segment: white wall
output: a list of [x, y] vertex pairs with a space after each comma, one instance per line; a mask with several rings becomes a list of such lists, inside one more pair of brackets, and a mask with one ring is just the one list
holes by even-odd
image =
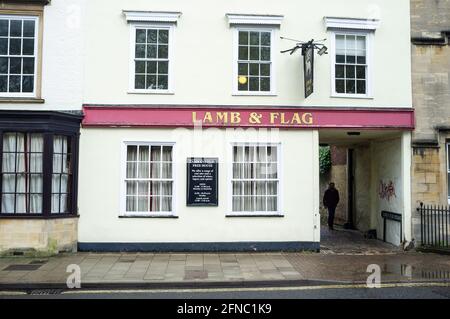
[[0, 109], [31, 110], [81, 110], [83, 98], [84, 58], [84, 37], [88, 22], [85, 18], [86, 14], [85, 9], [86, 0], [52, 0], [50, 4], [44, 7], [44, 13], [42, 65], [42, 97], [46, 102], [42, 104], [10, 104], [0, 103]]
[[[167, 129], [98, 129], [91, 128], [82, 130], [80, 162], [79, 207], [79, 242], [168, 242], [208, 242], [271, 241], [275, 242], [288, 241], [318, 242], [320, 238], [319, 230], [318, 165], [318, 132], [310, 130], [306, 131], [284, 130], [274, 134], [265, 139], [251, 130], [246, 133], [235, 135], [224, 129], [206, 129], [201, 137], [192, 130], [184, 129], [173, 130]], [[124, 140], [141, 141], [175, 142], [175, 209], [179, 219], [119, 218], [120, 212], [119, 208], [122, 164], [121, 153]], [[232, 210], [228, 205], [229, 189], [229, 158], [231, 150], [231, 142], [263, 141], [281, 142], [281, 194], [283, 218], [262, 217], [258, 218], [228, 218], [224, 216]], [[186, 207], [186, 159], [193, 156], [202, 157], [216, 157], [220, 158], [219, 171], [219, 207]]]
[[[265, 1], [255, 0], [189, 0], [154, 1], [142, 0], [89, 0], [86, 20], [88, 24], [85, 96], [85, 103], [126, 104], [183, 104], [226, 105], [273, 105], [294, 106], [411, 107], [409, 0], [322, 0], [318, 1], [302, 0]], [[282, 36], [304, 40], [328, 38], [325, 44], [331, 44], [323, 20], [325, 16], [380, 19], [381, 24], [375, 35], [373, 75], [374, 99], [362, 99], [331, 98], [330, 55], [316, 57], [315, 93], [305, 101], [303, 94], [303, 71], [300, 53], [293, 55], [276, 53], [276, 69], [277, 96], [232, 96], [233, 62], [232, 31], [227, 22], [225, 13], [258, 14], [276, 14], [285, 16], [275, 42], [276, 52], [293, 47], [294, 42], [278, 39]], [[181, 11], [182, 15], [175, 30], [174, 61], [175, 95], [140, 94], [128, 94], [129, 62], [129, 28], [122, 13], [123, 9], [150, 11]]]

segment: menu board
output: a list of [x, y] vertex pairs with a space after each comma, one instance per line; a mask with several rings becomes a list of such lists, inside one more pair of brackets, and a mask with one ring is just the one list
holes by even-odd
[[187, 206], [218, 206], [218, 158], [187, 158]]

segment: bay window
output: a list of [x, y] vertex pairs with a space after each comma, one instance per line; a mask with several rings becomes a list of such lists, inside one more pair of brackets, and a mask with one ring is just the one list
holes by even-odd
[[73, 215], [77, 213], [76, 200], [76, 180], [73, 176], [77, 163], [74, 159], [77, 155], [78, 143], [77, 136], [54, 133], [46, 131], [16, 131], [8, 129], [0, 132], [0, 217], [28, 217]]

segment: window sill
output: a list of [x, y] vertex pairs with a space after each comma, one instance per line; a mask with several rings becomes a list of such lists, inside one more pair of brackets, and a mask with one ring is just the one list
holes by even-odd
[[276, 97], [279, 96], [275, 93], [271, 92], [264, 93], [266, 92], [254, 92], [248, 93], [240, 92], [236, 92], [231, 95], [233, 96], [261, 96]]
[[277, 218], [281, 218], [285, 217], [285, 215], [280, 213], [266, 214], [257, 213], [253, 214], [247, 213], [232, 213], [226, 215], [227, 218], [242, 217], [257, 217], [261, 218], [262, 217]]
[[119, 218], [154, 218], [171, 219], [177, 219], [180, 218], [176, 215], [159, 215], [155, 214], [143, 215], [133, 215], [129, 214], [131, 215], [119, 215]]
[[0, 103], [18, 103], [16, 104], [24, 103], [37, 104], [41, 104], [45, 103], [45, 100], [40, 98], [35, 98], [15, 97], [0, 97]]
[[151, 91], [145, 90], [139, 91], [141, 90], [130, 90], [126, 93], [131, 94], [136, 94], [153, 95], [174, 95], [175, 93], [174, 91], [168, 90], [162, 90], [164, 91], [159, 90]]
[[339, 98], [356, 99], [362, 99], [373, 100], [374, 98], [373, 96], [369, 95], [361, 95], [343, 94], [333, 94], [332, 93], [331, 98]]
[[4, 214], [0, 213], [0, 219], [62, 219], [75, 218], [79, 218], [80, 216], [81, 215], [65, 214], [53, 214], [49, 215], [37, 214]]

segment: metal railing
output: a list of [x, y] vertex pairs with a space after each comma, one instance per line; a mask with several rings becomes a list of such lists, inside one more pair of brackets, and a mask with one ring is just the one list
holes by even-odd
[[437, 248], [450, 248], [450, 207], [446, 206], [432, 205], [424, 205], [422, 202], [417, 210], [420, 214], [421, 222], [421, 245], [423, 246]]

